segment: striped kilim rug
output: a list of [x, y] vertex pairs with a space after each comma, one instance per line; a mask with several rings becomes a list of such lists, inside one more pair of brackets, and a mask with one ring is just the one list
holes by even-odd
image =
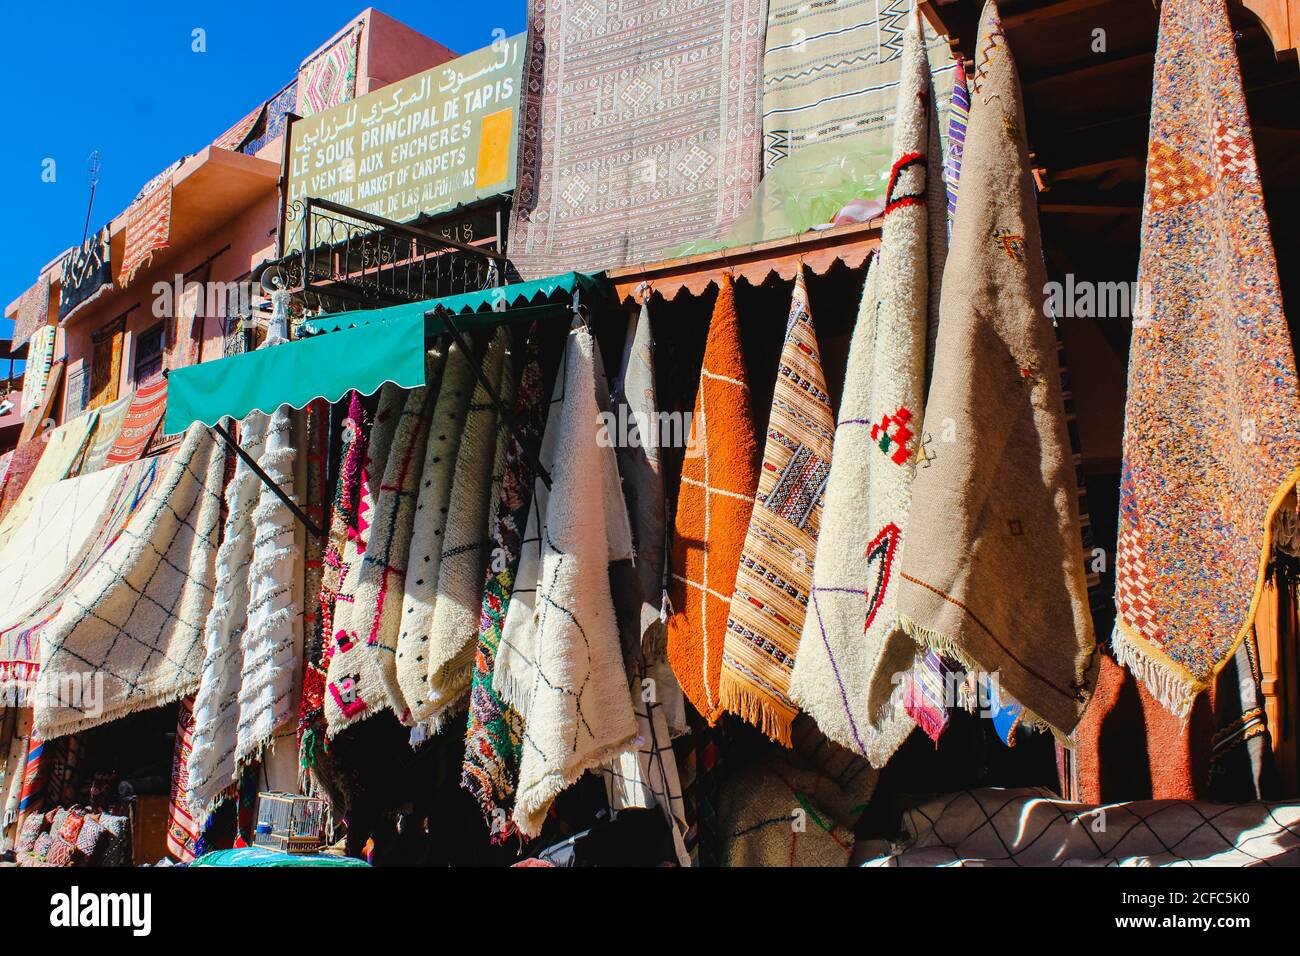
[[[905, 32], [915, 6], [913, 0], [771, 0], [768, 7], [766, 45], [763, 60], [763, 163], [766, 170], [810, 147], [833, 143], [836, 151], [880, 154], [882, 171], [888, 168]], [[945, 39], [927, 31], [928, 55], [936, 74], [954, 70]]]
[[150, 441], [158, 430], [166, 409], [167, 380], [163, 378], [156, 382], [138, 387], [121, 427], [120, 433], [107, 455], [106, 464], [124, 464], [139, 459], [145, 453]]
[[135, 201], [127, 211], [123, 255], [117, 283], [124, 288], [132, 282], [140, 270], [148, 265], [155, 253], [169, 245], [172, 207], [172, 186], [170, 176], [148, 193]]
[[576, 269], [608, 268], [662, 259], [668, 251], [696, 239], [709, 238], [731, 223], [749, 202], [759, 178], [759, 120], [763, 19], [768, 0], [677, 0], [669, 17], [661, 0], [632, 0], [614, 5], [583, 0], [535, 0], [530, 4], [529, 45], [524, 91], [524, 126], [548, 134], [523, 138], [509, 249], [512, 261], [527, 279]]
[[826, 387], [802, 269], [796, 279], [772, 403], [757, 495], [736, 577], [725, 638], [720, 686], [722, 707], [754, 724], [774, 739], [789, 747], [791, 723], [800, 710], [790, 696], [790, 682], [811, 591], [813, 566], [832, 451], [835, 423]]

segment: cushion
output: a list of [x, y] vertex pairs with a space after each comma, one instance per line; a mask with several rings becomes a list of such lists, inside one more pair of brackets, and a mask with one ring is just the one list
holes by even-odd
[[46, 826], [45, 816], [37, 814], [25, 816], [15, 843], [15, 849], [20, 852], [30, 853], [33, 849], [37, 839]]

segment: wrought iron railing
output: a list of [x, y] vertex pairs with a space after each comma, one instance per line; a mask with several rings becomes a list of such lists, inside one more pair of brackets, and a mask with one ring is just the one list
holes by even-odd
[[286, 248], [294, 249], [276, 263], [279, 283], [293, 292], [301, 293], [311, 306], [336, 311], [424, 300], [484, 289], [504, 283], [507, 264], [499, 233], [478, 244], [455, 238], [453, 228], [443, 228], [441, 235], [433, 228], [399, 223], [326, 200], [308, 198], [290, 203], [285, 210]]

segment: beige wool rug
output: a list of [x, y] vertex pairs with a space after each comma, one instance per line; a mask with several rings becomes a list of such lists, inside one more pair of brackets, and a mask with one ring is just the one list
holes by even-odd
[[396, 647], [396, 679], [412, 724], [423, 723], [433, 713], [434, 705], [428, 681], [429, 636], [435, 601], [445, 532], [456, 462], [476, 381], [472, 356], [466, 356], [456, 343], [449, 346], [444, 370], [429, 428], [410, 547], [410, 568], [403, 587], [402, 608]]
[[570, 335], [542, 446], [542, 463], [553, 479], [550, 494], [531, 508], [516, 590], [512, 595], [493, 678], [493, 687], [524, 719], [525, 729], [513, 820], [523, 835], [537, 836], [554, 798], [584, 774], [630, 749], [637, 734], [609, 580], [609, 564], [632, 557], [631, 531], [621, 491], [614, 449], [597, 435], [601, 412], [610, 410], [598, 350], [586, 326], [578, 323]]
[[409, 710], [396, 679], [396, 653], [402, 610], [401, 598], [408, 571], [414, 521], [432, 410], [430, 393], [436, 394], [436, 382], [446, 353], [438, 349], [426, 353], [426, 383], [435, 383], [411, 390], [406, 396], [375, 506], [370, 541], [362, 561], [355, 602], [351, 612], [355, 627], [373, 659], [372, 665], [382, 684], [388, 704], [403, 723], [409, 722]]
[[[931, 249], [946, 242], [946, 209], [934, 92], [919, 19], [914, 14], [904, 42], [894, 131], [894, 156], [879, 253], [872, 263], [850, 349], [814, 569], [812, 593], [792, 677], [791, 696], [831, 739], [882, 767], [915, 726], [896, 697], [873, 712], [867, 706], [869, 690], [878, 677], [901, 687], [903, 674], [877, 674], [885, 644], [896, 639], [914, 647], [896, 623], [894, 565], [907, 528], [913, 475], [917, 467], [926, 379], [928, 329], [937, 304], [942, 262], [931, 263]], [[941, 211], [937, 224], [930, 211]]]
[[[261, 491], [261, 481], [241, 457], [225, 490], [226, 518], [216, 560], [215, 597], [205, 623], [204, 658], [200, 684], [193, 704], [191, 750], [187, 764], [186, 800], [193, 818], [204, 821], [239, 774], [235, 756], [239, 709], [239, 694], [243, 660], [243, 635], [247, 622], [249, 591], [249, 566], [252, 562], [254, 542], [253, 515]], [[255, 461], [264, 455], [269, 421], [264, 412], [252, 411], [241, 421], [238, 436], [241, 445]]]
[[[487, 519], [492, 502], [487, 495], [491, 488], [500, 428], [497, 409], [481, 382], [475, 386], [458, 451], [442, 545], [435, 605], [429, 628], [428, 675], [430, 713], [426, 720], [436, 727], [465, 700], [471, 682], [488, 556]], [[483, 362], [483, 372], [507, 408], [514, 397], [509, 328], [502, 326], [494, 333]]]
[[[1043, 301], [1046, 279], [1018, 76], [995, 5], [988, 3], [983, 11], [959, 198], [941, 294], [939, 334], [921, 441], [932, 449], [926, 467], [917, 469], [906, 537], [898, 563], [897, 614], [916, 641], [956, 661], [967, 670], [999, 675], [1000, 689], [1023, 704], [1027, 721], [1041, 721], [1063, 736], [1071, 733], [1087, 703], [1096, 673], [1096, 643], [1086, 595], [1076, 481], [1063, 403], [1055, 335]], [[915, 649], [899, 647], [898, 657], [881, 662], [883, 674], [905, 669]]]
[[186, 433], [163, 478], [114, 543], [68, 597], [42, 637], [41, 670], [36, 689], [35, 732], [46, 740], [93, 727], [137, 711], [155, 707], [197, 691], [200, 682], [206, 618], [212, 604], [225, 453], [205, 427], [196, 424]]

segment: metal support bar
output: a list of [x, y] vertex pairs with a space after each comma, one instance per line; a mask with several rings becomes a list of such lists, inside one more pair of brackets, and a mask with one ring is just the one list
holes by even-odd
[[256, 462], [236, 441], [233, 436], [219, 423], [210, 427], [236, 452], [241, 459], [254, 473], [293, 513], [313, 535], [319, 538], [325, 536], [325, 532], [314, 524], [302, 509]]
[[536, 452], [526, 440], [510, 409], [506, 408], [496, 390], [474, 358], [474, 353], [471, 345], [453, 319], [451, 313], [442, 306], [438, 306], [430, 314], [441, 320], [454, 338], [473, 369], [480, 385], [484, 388], [504, 423], [518, 443], [531, 468], [549, 491], [552, 486], [550, 473], [541, 463]]

